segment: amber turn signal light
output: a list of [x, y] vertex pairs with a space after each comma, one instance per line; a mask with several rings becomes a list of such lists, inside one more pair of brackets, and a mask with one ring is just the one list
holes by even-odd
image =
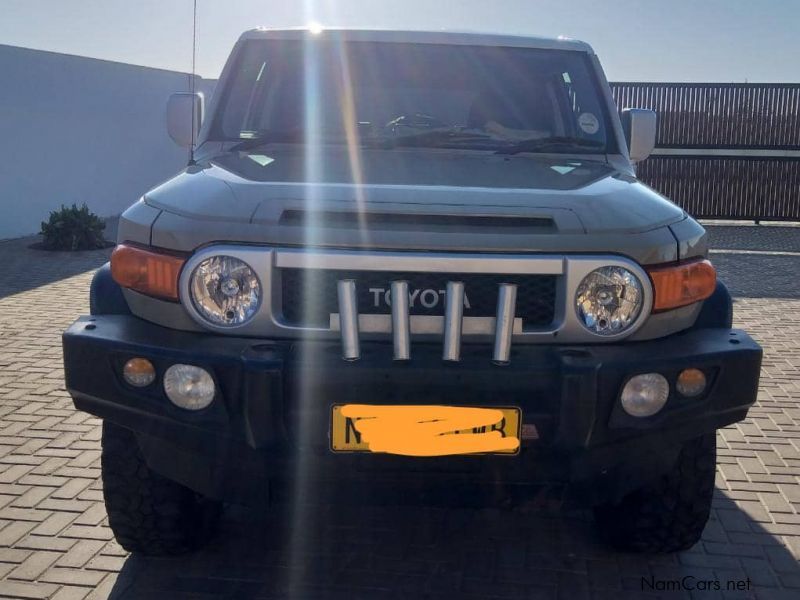
[[156, 374], [154, 366], [148, 359], [137, 357], [129, 360], [124, 364], [123, 371], [123, 378], [129, 384], [135, 387], [145, 387], [151, 384], [155, 379]]
[[121, 286], [151, 296], [173, 301], [178, 301], [178, 277], [186, 258], [174, 254], [164, 253], [127, 244], [120, 244], [113, 250], [111, 258], [111, 271], [113, 279]]
[[714, 268], [708, 260], [699, 260], [666, 267], [659, 267], [647, 269], [653, 283], [654, 295], [653, 311], [661, 311], [676, 308], [706, 299], [714, 292], [716, 285], [716, 273]]

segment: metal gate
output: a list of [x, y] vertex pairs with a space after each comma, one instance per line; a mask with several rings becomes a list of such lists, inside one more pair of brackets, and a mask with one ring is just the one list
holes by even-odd
[[642, 180], [667, 196], [696, 217], [759, 220], [800, 220], [800, 84], [621, 83], [611, 83], [613, 94], [619, 108], [633, 107], [655, 109], [659, 118], [656, 150], [651, 157], [637, 166], [637, 174]]

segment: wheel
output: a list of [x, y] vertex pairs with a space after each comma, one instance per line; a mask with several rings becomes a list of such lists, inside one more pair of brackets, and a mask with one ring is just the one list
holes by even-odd
[[714, 487], [716, 460], [716, 437], [714, 433], [691, 440], [685, 444], [673, 469], [653, 483], [627, 495], [618, 504], [595, 507], [595, 517], [601, 532], [608, 541], [618, 549], [646, 553], [665, 553], [686, 550], [699, 541], [709, 516]]
[[204, 499], [191, 490], [152, 471], [145, 463], [134, 434], [129, 430], [104, 420], [102, 435], [102, 451], [101, 460], [104, 498], [110, 526], [119, 544], [126, 550], [147, 555], [171, 555], [185, 553], [198, 547], [213, 532], [221, 510], [221, 504]]

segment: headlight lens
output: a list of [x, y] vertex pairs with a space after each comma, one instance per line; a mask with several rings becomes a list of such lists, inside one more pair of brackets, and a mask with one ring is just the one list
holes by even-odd
[[176, 364], [169, 367], [165, 373], [163, 385], [168, 398], [178, 407], [188, 410], [201, 410], [210, 405], [215, 395], [215, 386], [212, 376], [204, 369], [196, 366], [183, 364]]
[[203, 261], [196, 267], [191, 277], [190, 288], [191, 301], [198, 312], [213, 325], [228, 326], [240, 325], [251, 319], [257, 311], [261, 300], [261, 290], [260, 283], [254, 271], [244, 262], [231, 256], [214, 256]]
[[669, 396], [669, 385], [665, 377], [658, 373], [647, 373], [632, 377], [624, 386], [621, 396], [621, 403], [625, 411], [629, 414], [636, 417], [645, 417], [654, 415], [662, 409]]
[[583, 325], [590, 331], [599, 335], [608, 336], [623, 332], [635, 322], [641, 312], [643, 303], [643, 286], [639, 279], [630, 271], [624, 268], [615, 266], [607, 266], [594, 270], [585, 277], [578, 288], [576, 296], [576, 311]]

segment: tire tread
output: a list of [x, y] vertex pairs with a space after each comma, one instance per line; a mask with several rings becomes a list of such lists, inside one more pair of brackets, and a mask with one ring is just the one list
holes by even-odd
[[146, 465], [133, 432], [108, 421], [103, 421], [101, 466], [103, 485], [103, 493], [110, 526], [119, 544], [126, 550], [147, 555], [170, 555], [181, 554], [195, 549], [203, 540], [203, 536], [212, 528], [219, 506], [212, 502], [207, 507], [193, 491], [154, 472]]
[[699, 541], [709, 517], [713, 495], [716, 463], [716, 437], [714, 432], [689, 441], [685, 444], [673, 469], [651, 484], [633, 492], [624, 497], [618, 504], [601, 506], [595, 509], [595, 516], [602, 533], [617, 549], [646, 553], [666, 553], [687, 550]]

